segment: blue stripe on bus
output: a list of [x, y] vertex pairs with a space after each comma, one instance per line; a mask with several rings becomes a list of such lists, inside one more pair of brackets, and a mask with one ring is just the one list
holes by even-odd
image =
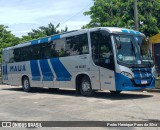
[[60, 39], [60, 35], [54, 35], [56, 36], [51, 36], [51, 40], [55, 40]]
[[136, 34], [140, 34], [140, 32], [136, 31]]
[[72, 77], [71, 75], [64, 66], [59, 59], [60, 58], [53, 58], [55, 59], [50, 59], [52, 66], [56, 74], [56, 81], [70, 81]]
[[8, 80], [8, 75], [7, 68], [7, 64], [5, 65], [3, 65], [3, 78], [4, 80]]
[[[49, 37], [44, 38], [40, 39], [40, 43], [44, 43], [49, 41]], [[53, 35], [55, 36], [51, 36], [51, 40], [55, 40], [60, 39], [60, 35]], [[31, 40], [31, 45], [39, 44], [39, 40], [33, 40], [32, 42]]]
[[32, 42], [31, 40], [31, 45], [38, 44], [38, 40], [33, 40]]
[[31, 70], [32, 76], [32, 80], [35, 81], [40, 81], [41, 75], [40, 77], [40, 72], [38, 66], [38, 61], [37, 60], [33, 60], [31, 61], [30, 62]]
[[43, 43], [48, 42], [48, 38], [42, 38], [40, 41], [40, 43]]
[[131, 30], [122, 29], [121, 31], [125, 33], [137, 34], [141, 34], [141, 33], [137, 31]]
[[128, 30], [120, 30], [125, 33], [129, 33]]
[[53, 81], [54, 76], [53, 75], [49, 65], [48, 60], [40, 60], [40, 65], [43, 77], [43, 79], [41, 80], [46, 81]]
[[132, 30], [130, 30], [128, 31], [132, 34], [136, 34], [136, 32]]

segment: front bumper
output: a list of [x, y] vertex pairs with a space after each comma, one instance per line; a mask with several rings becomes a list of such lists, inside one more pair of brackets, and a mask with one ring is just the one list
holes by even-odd
[[[140, 90], [148, 88], [154, 88], [155, 86], [155, 77], [151, 77], [153, 78], [148, 80], [150, 80], [150, 83], [145, 85], [140, 84], [136, 84], [137, 80], [136, 82], [137, 78], [136, 80], [132, 80], [125, 76], [121, 74], [116, 73], [115, 75], [115, 79], [116, 89], [118, 91], [127, 91], [136, 90]], [[138, 79], [141, 80], [143, 79]]]

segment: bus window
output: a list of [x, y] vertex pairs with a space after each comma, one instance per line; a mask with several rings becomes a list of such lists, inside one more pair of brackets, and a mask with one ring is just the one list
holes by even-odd
[[51, 44], [46, 43], [42, 45], [41, 50], [42, 55], [42, 59], [47, 59], [51, 58]]
[[95, 32], [91, 32], [91, 40], [92, 54], [92, 58], [94, 63], [99, 66], [113, 70], [114, 68], [114, 61], [112, 48], [111, 39], [109, 35], [107, 35], [107, 31], [105, 34], [105, 31], [97, 31]]
[[[15, 62], [13, 61], [17, 62], [26, 61], [30, 60], [31, 53], [30, 50], [31, 47], [25, 46], [27, 47], [18, 48], [14, 49], [14, 58], [11, 58], [11, 62]], [[13, 59], [14, 59], [15, 60], [13, 60]]]
[[26, 47], [22, 47], [21, 50], [21, 57], [20, 61], [26, 61], [30, 60], [30, 55], [31, 55], [29, 47], [28, 46]]
[[52, 53], [57, 53], [58, 57], [64, 57], [65, 55], [65, 46], [66, 42], [65, 39], [59, 39], [53, 42], [53, 43], [55, 46], [55, 51]]
[[49, 58], [54, 58], [58, 57], [58, 53], [55, 49], [55, 43], [57, 43], [52, 41], [51, 44], [51, 51], [50, 49], [51, 57]]
[[66, 38], [66, 42], [67, 40], [66, 45], [66, 49], [67, 53], [71, 56], [76, 55], [88, 54], [89, 52], [88, 41], [87, 34], [82, 34], [78, 35]]
[[41, 59], [40, 46], [41, 45], [33, 45], [30, 47], [31, 55], [31, 60], [36, 60]]
[[14, 49], [14, 61], [17, 62], [21, 61], [21, 48], [18, 48]]

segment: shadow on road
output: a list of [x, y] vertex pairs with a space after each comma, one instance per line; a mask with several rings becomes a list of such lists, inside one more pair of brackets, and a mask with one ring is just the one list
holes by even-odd
[[[96, 98], [105, 99], [120, 100], [138, 99], [143, 98], [149, 98], [154, 96], [152, 95], [147, 94], [140, 92], [136, 92], [132, 93], [128, 92], [122, 92], [122, 93], [118, 95], [112, 94], [110, 92], [98, 91], [99, 92], [95, 92], [91, 97], [86, 97], [89, 98]], [[65, 90], [61, 89], [57, 90], [52, 90], [45, 88], [32, 88], [32, 91], [28, 93], [32, 94], [36, 93], [37, 94], [53, 94], [60, 95], [69, 96], [82, 97], [82, 96], [78, 94], [77, 95], [75, 90]], [[23, 88], [4, 88], [1, 90], [17, 91], [25, 93], [22, 89]]]

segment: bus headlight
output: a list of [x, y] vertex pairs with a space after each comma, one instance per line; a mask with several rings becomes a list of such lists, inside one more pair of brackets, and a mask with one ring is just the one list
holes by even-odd
[[122, 71], [121, 74], [131, 79], [133, 78], [131, 74], [127, 72]]

